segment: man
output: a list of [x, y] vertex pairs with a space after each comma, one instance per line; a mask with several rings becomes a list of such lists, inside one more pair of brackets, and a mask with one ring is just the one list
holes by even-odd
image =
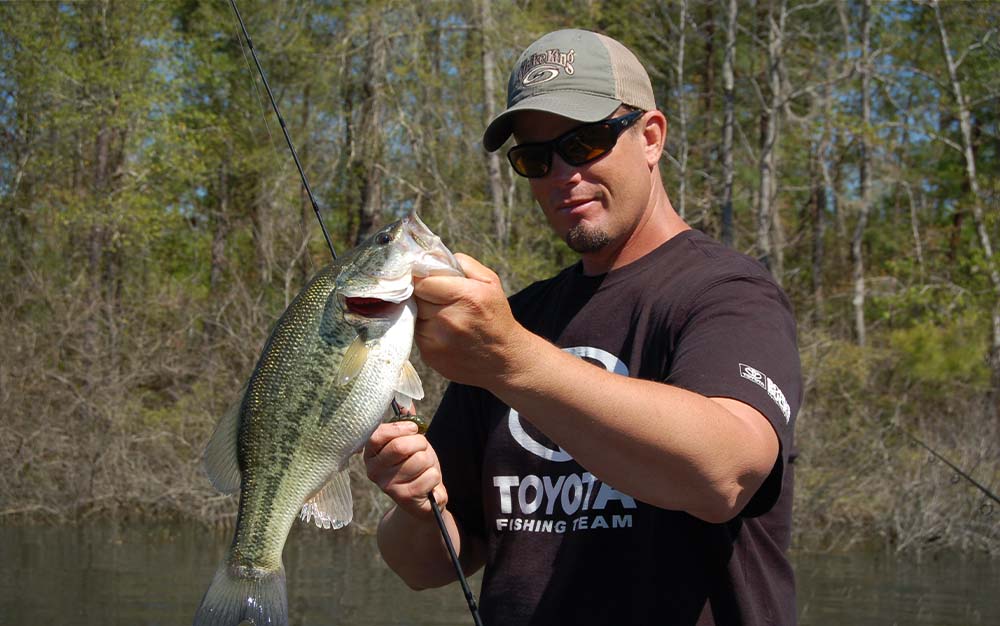
[[485, 129], [484, 147], [495, 151], [513, 134], [516, 144], [507, 155], [516, 172], [529, 178], [533, 194], [552, 227], [580, 257], [579, 263], [507, 300], [496, 275], [470, 257], [459, 255], [468, 277], [430, 277], [418, 283], [417, 343], [425, 362], [452, 381], [425, 439], [407, 422], [382, 425], [364, 451], [369, 475], [396, 503], [380, 524], [378, 540], [384, 559], [413, 589], [449, 584], [455, 577], [426, 495], [433, 490], [467, 574], [485, 566], [480, 601], [485, 624], [790, 624], [795, 622], [794, 581], [786, 555], [790, 536], [792, 431], [801, 393], [794, 320], [787, 299], [760, 264], [688, 228], [672, 208], [657, 171], [668, 124], [655, 104], [649, 78], [636, 57], [617, 41], [588, 31], [564, 30], [545, 35], [521, 54], [508, 84], [508, 108]]

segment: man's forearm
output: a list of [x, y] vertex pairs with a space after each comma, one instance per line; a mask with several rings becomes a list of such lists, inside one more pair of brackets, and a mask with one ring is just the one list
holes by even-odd
[[[392, 507], [380, 522], [377, 535], [378, 545], [384, 560], [411, 589], [418, 590], [443, 586], [456, 580], [456, 575], [438, 526], [434, 519], [418, 519], [396, 507]], [[446, 508], [441, 514], [464, 571], [468, 575], [481, 568], [483, 558], [482, 549], [473, 541], [463, 541], [462, 535], [451, 513]]]
[[566, 353], [536, 335], [520, 334], [520, 348], [510, 353], [512, 359], [504, 370], [508, 375], [496, 379], [490, 390], [518, 411], [592, 473], [615, 488], [651, 504], [665, 508], [684, 510], [709, 521], [723, 521], [738, 513], [766, 477], [778, 455], [777, 437], [766, 418], [751, 408], [732, 400], [709, 398], [665, 384], [614, 375]]

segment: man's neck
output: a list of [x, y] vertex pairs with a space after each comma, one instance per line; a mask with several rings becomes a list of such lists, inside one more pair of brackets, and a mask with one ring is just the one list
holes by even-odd
[[613, 242], [601, 250], [591, 253], [581, 254], [581, 260], [584, 274], [592, 276], [604, 274], [627, 265], [648, 254], [670, 239], [691, 228], [675, 212], [665, 192], [657, 195], [657, 200], [644, 214], [633, 230], [620, 242]]

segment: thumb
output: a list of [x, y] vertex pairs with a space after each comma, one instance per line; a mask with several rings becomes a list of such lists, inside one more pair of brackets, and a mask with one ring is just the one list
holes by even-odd
[[499, 278], [495, 272], [471, 256], [462, 253], [458, 253], [454, 255], [459, 262], [467, 278], [481, 282], [492, 283], [494, 282], [499, 283]]

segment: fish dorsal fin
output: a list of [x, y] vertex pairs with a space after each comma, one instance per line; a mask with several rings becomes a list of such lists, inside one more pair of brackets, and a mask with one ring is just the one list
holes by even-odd
[[363, 367], [368, 358], [369, 348], [359, 334], [350, 345], [343, 356], [340, 366], [336, 375], [336, 384], [341, 386], [345, 385], [355, 378]]
[[308, 523], [311, 518], [317, 527], [327, 529], [339, 529], [349, 524], [353, 516], [353, 504], [350, 486], [349, 472], [346, 468], [333, 474], [325, 485], [315, 495], [305, 502], [301, 510], [300, 519]]
[[240, 489], [241, 476], [238, 462], [237, 449], [237, 440], [239, 428], [239, 420], [241, 407], [249, 383], [242, 387], [237, 399], [220, 418], [203, 454], [203, 466], [213, 486], [222, 493], [227, 494], [235, 493]]
[[408, 406], [411, 400], [421, 400], [424, 396], [421, 379], [411, 362], [408, 360], [403, 364], [398, 381], [395, 388], [395, 400], [402, 406]]

